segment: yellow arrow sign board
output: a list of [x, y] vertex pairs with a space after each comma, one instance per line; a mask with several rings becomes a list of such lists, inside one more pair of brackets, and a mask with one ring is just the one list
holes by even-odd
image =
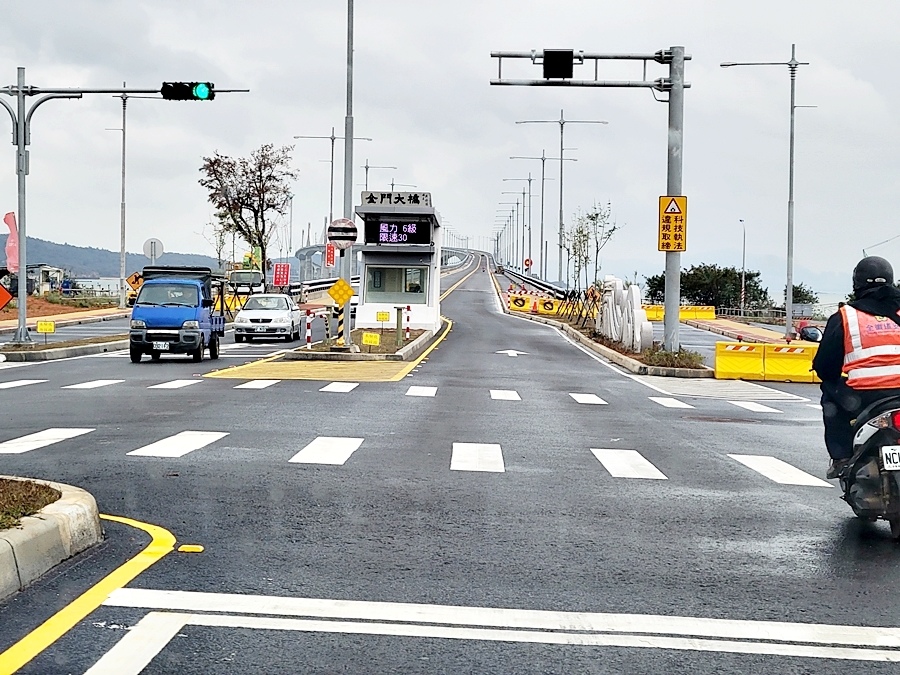
[[660, 196], [659, 201], [659, 216], [658, 251], [679, 252], [686, 250], [687, 230], [687, 196]]
[[338, 305], [343, 306], [353, 297], [353, 288], [341, 277], [328, 291], [328, 293]]
[[380, 346], [380, 335], [377, 333], [372, 333], [364, 332], [362, 338], [363, 336], [363, 345], [369, 345]]
[[55, 321], [47, 320], [38, 320], [37, 323], [37, 333], [55, 333]]

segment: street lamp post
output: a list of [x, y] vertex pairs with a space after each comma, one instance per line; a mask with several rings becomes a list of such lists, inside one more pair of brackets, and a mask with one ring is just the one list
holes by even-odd
[[[504, 178], [503, 181], [514, 181], [518, 180], [527, 181], [528, 185], [527, 190], [527, 203], [525, 202], [526, 196], [525, 190], [523, 187], [523, 206], [527, 205], [528, 222], [527, 227], [528, 237], [527, 258], [532, 261], [532, 208], [531, 201], [532, 197], [531, 190], [531, 185], [532, 179], [530, 171], [527, 178]], [[523, 210], [522, 252], [525, 257], [525, 210]], [[542, 201], [543, 199], [543, 188], [542, 190]]]
[[379, 166], [369, 165], [367, 158], [366, 162], [363, 167], [365, 171], [365, 178], [364, 189], [368, 192], [368, 175], [369, 169], [391, 169], [395, 170], [398, 168], [395, 166]]
[[417, 186], [413, 184], [410, 184], [396, 183], [392, 177], [391, 182], [391, 192], [393, 192], [395, 187], [395, 186], [412, 188], [416, 188]]
[[796, 60], [795, 49], [796, 45], [792, 44], [791, 60], [784, 62], [724, 62], [719, 65], [724, 68], [736, 66], [754, 66], [785, 65], [789, 67], [790, 77], [790, 123], [789, 146], [789, 179], [788, 202], [787, 231], [787, 261], [785, 303], [785, 339], [790, 340], [794, 338], [793, 323], [793, 252], [794, 230], [794, 171], [795, 125], [795, 108], [800, 107], [812, 107], [810, 106], [796, 106], [795, 101], [796, 78], [798, 66], [810, 64], [806, 62], [800, 62]]
[[[511, 156], [510, 159], [531, 160], [540, 160], [542, 169], [541, 172], [541, 199], [539, 240], [540, 244], [539, 249], [540, 261], [538, 267], [541, 278], [546, 280], [547, 275], [546, 262], [544, 232], [544, 205], [545, 181], [553, 179], [547, 179], [545, 175], [545, 164], [546, 160], [557, 160], [562, 161], [561, 158], [546, 157], [543, 148], [541, 157]], [[579, 161], [574, 158], [565, 158], [565, 161]]]
[[739, 219], [743, 230], [742, 245], [742, 261], [741, 284], [740, 306], [741, 314], [744, 317], [745, 308], [746, 268], [746, 227], [743, 219]]
[[[515, 264], [520, 258], [520, 252], [518, 239], [519, 227], [519, 205], [522, 204], [524, 212], [524, 199], [522, 203], [518, 199], [514, 202], [499, 202], [503, 205], [515, 205], [515, 214], [512, 237], [513, 241], [513, 258], [512, 256], [513, 267], [515, 270]], [[500, 194], [513, 194], [518, 195], [518, 192], [505, 191]]]
[[[329, 223], [333, 222], [334, 170], [334, 152], [336, 140], [346, 140], [346, 136], [336, 137], [334, 127], [332, 127], [331, 136], [321, 136], [299, 135], [292, 136], [295, 139], [326, 139], [331, 141], [330, 168], [329, 208]], [[359, 140], [372, 141], [372, 138], [362, 137], [354, 137], [353, 140]]]
[[[120, 96], [122, 103], [122, 124], [121, 129], [106, 129], [113, 131], [121, 131], [122, 142], [121, 147], [121, 191], [120, 214], [120, 264], [119, 287], [119, 308], [127, 308], [125, 287], [126, 265], [126, 115], [128, 95], [123, 92]], [[123, 89], [127, 84], [123, 82]]]
[[[564, 132], [565, 124], [608, 124], [608, 121], [598, 120], [566, 120], [564, 117], [564, 111], [561, 109], [559, 120], [535, 120], [517, 121], [516, 124], [539, 123], [558, 123], [560, 127], [560, 158], [564, 158]], [[563, 205], [563, 169], [564, 163], [560, 160], [560, 174], [559, 178], [560, 182], [559, 219], [558, 244], [559, 261], [558, 268], [558, 277], [561, 282], [562, 278], [562, 259], [564, 228]]]

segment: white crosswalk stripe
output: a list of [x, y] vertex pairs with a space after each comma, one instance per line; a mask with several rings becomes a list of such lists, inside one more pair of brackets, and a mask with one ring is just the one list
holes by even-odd
[[597, 449], [591, 448], [592, 453], [609, 473], [613, 477], [665, 480], [668, 478], [637, 451], [626, 449]]
[[364, 440], [363, 438], [336, 437], [317, 437], [288, 461], [292, 463], [337, 465], [344, 465], [352, 454], [360, 447]]
[[436, 397], [437, 387], [425, 386], [410, 386], [406, 392], [406, 396], [427, 397]]
[[347, 393], [352, 391], [359, 386], [359, 383], [351, 382], [333, 382], [319, 389], [320, 392], [343, 393]]
[[728, 456], [769, 479], [779, 484], [823, 487], [833, 487], [830, 483], [809, 474], [781, 460], [771, 456], [729, 454]]
[[452, 449], [450, 470], [459, 471], [490, 472], [505, 472], [505, 468], [501, 446], [497, 444], [471, 443], [453, 442]]
[[51, 445], [92, 432], [94, 428], [52, 428], [0, 443], [0, 454], [19, 454]]
[[490, 392], [491, 399], [495, 400], [499, 400], [520, 401], [521, 399], [519, 395], [516, 391], [512, 390], [495, 390], [491, 389]]
[[607, 401], [592, 393], [569, 393], [570, 397], [580, 404], [601, 405], [607, 405]]
[[690, 409], [694, 409], [694, 406], [674, 398], [666, 397], [649, 397], [650, 400], [658, 404], [668, 408]]
[[108, 380], [102, 379], [100, 380], [96, 380], [60, 387], [63, 389], [94, 389], [112, 385], [124, 382], [126, 380]]
[[145, 456], [154, 457], [177, 458], [204, 447], [230, 434], [227, 432], [184, 431], [127, 453], [132, 456]]
[[5, 382], [0, 383], [0, 389], [9, 389], [14, 388], [47, 382], [47, 380], [39, 379], [26, 379], [22, 380], [17, 380]]
[[752, 412], [758, 412], [782, 414], [782, 411], [751, 401], [729, 401], [727, 402], [733, 405], [745, 409]]
[[235, 389], [254, 389], [258, 390], [267, 388], [282, 381], [277, 379], [273, 380], [258, 379], [260, 380], [252, 380], [233, 387]]
[[201, 380], [197, 379], [187, 380], [185, 379], [181, 379], [150, 386], [147, 389], [177, 389], [186, 387], [195, 384]]

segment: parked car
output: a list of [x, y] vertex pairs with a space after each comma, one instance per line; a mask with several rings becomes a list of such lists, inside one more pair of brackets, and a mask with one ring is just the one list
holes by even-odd
[[303, 325], [303, 313], [291, 297], [285, 294], [258, 294], [250, 296], [234, 318], [235, 342], [251, 341], [253, 338], [280, 337], [289, 342], [300, 337], [300, 332]]

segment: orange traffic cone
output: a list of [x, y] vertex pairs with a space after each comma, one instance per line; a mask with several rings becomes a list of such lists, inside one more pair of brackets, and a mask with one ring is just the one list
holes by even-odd
[[537, 314], [538, 312], [538, 308], [537, 299], [535, 296], [533, 299], [533, 303], [531, 309], [531, 313], [533, 314]]

